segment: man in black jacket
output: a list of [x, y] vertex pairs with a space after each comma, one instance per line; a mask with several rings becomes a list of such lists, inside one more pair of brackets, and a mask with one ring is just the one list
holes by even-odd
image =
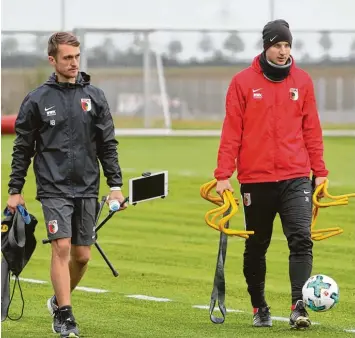
[[[71, 294], [85, 273], [90, 256], [90, 249], [95, 240], [95, 221], [100, 179], [99, 160], [111, 191], [107, 200], [117, 200], [123, 204], [124, 197], [121, 191], [122, 177], [118, 159], [117, 148], [112, 117], [103, 91], [90, 84], [90, 76], [83, 72], [79, 72], [80, 44], [76, 37], [66, 32], [52, 34], [48, 42], [48, 58], [55, 71], [48, 81], [28, 94], [22, 104], [15, 124], [16, 134], [13, 151], [12, 168], [9, 185], [8, 207], [13, 213], [17, 205], [24, 205], [24, 200], [21, 194], [29, 166], [33, 157], [37, 188], [37, 199], [41, 202], [47, 229], [47, 234], [52, 246], [51, 277], [55, 295], [48, 300], [47, 305], [53, 319], [52, 330], [64, 337], [80, 337], [71, 306]], [[127, 208], [124, 203], [121, 208]]]

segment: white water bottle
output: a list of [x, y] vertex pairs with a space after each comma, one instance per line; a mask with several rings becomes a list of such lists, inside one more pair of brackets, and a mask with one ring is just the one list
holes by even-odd
[[118, 211], [120, 208], [120, 204], [118, 200], [111, 200], [109, 203], [109, 207], [110, 211]]

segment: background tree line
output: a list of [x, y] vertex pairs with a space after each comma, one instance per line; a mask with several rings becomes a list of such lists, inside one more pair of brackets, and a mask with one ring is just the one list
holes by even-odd
[[[194, 66], [198, 65], [211, 66], [237, 64], [243, 62], [239, 56], [245, 49], [245, 44], [243, 40], [237, 32], [232, 32], [225, 37], [221, 47], [216, 47], [212, 35], [206, 32], [202, 32], [196, 47], [202, 57], [192, 56], [187, 59], [182, 59], [181, 56], [184, 51], [184, 43], [179, 39], [173, 39], [166, 44], [165, 50], [162, 54], [163, 64], [166, 66]], [[123, 50], [117, 47], [111, 37], [106, 37], [102, 43], [87, 50], [88, 60], [88, 67], [92, 68], [101, 67], [142, 67], [143, 43], [143, 38], [141, 34], [133, 34], [131, 44]], [[3, 36], [2, 43], [2, 68], [32, 67], [36, 67], [45, 61], [43, 57], [46, 53], [47, 41], [48, 37], [44, 36], [37, 36], [34, 40], [34, 52], [26, 52], [22, 50], [19, 41], [13, 36]], [[322, 47], [323, 53], [323, 62], [336, 62], [336, 60], [329, 55], [333, 45], [329, 31], [322, 31], [318, 43]], [[305, 63], [313, 61], [306, 49], [303, 41], [299, 39], [295, 39], [293, 47], [301, 56], [299, 61]], [[355, 61], [355, 37], [350, 45], [350, 54], [341, 60], [342, 63]], [[258, 51], [262, 50], [262, 40], [260, 38], [254, 47]]]

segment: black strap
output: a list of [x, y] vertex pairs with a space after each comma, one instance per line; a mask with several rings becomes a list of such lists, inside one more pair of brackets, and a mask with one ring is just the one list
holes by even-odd
[[[225, 320], [226, 312], [226, 308], [224, 303], [225, 299], [225, 285], [224, 268], [226, 256], [228, 235], [227, 235], [222, 232], [220, 234], [219, 248], [218, 251], [216, 268], [215, 272], [214, 281], [214, 285], [211, 296], [210, 309], [209, 307], [210, 317], [211, 321], [216, 324], [222, 324]], [[218, 306], [223, 317], [224, 318], [217, 317], [213, 315], [213, 312], [218, 299]], [[223, 216], [227, 215], [231, 212], [229, 208]], [[225, 228], [229, 228], [229, 222], [225, 223]]]
[[[25, 223], [21, 218], [21, 216], [17, 210], [14, 216], [13, 224], [9, 232], [8, 237], [9, 244], [11, 248], [15, 249], [21, 249], [25, 247], [26, 241]], [[15, 282], [14, 284], [12, 293], [8, 307], [8, 313], [9, 313], [10, 306], [15, 292], [16, 287], [17, 283], [20, 291], [22, 303], [22, 307], [20, 316], [16, 318], [11, 317], [7, 313], [7, 316], [10, 320], [15, 321], [21, 319], [23, 315], [25, 302], [24, 301], [23, 294], [18, 275], [12, 274], [15, 278]], [[10, 270], [8, 275], [9, 281], [10, 286], [10, 275], [11, 273]]]
[[[18, 276], [15, 276], [15, 281], [12, 294], [10, 300], [8, 308], [8, 312], [7, 316], [10, 320], [15, 321], [17, 321], [21, 319], [23, 315], [25, 303], [23, 296], [23, 293], [21, 288], [20, 281]], [[21, 313], [19, 316], [20, 317], [14, 318], [10, 317], [9, 313], [10, 305], [12, 301], [14, 294], [16, 286], [17, 283], [20, 291], [20, 293], [22, 302], [22, 306]], [[10, 278], [10, 272], [9, 274], [9, 280]]]

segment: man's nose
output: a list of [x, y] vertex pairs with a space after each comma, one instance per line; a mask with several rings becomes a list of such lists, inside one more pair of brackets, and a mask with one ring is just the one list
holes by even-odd
[[281, 46], [280, 50], [280, 54], [283, 55], [287, 54], [286, 53], [286, 47], [282, 46]]

